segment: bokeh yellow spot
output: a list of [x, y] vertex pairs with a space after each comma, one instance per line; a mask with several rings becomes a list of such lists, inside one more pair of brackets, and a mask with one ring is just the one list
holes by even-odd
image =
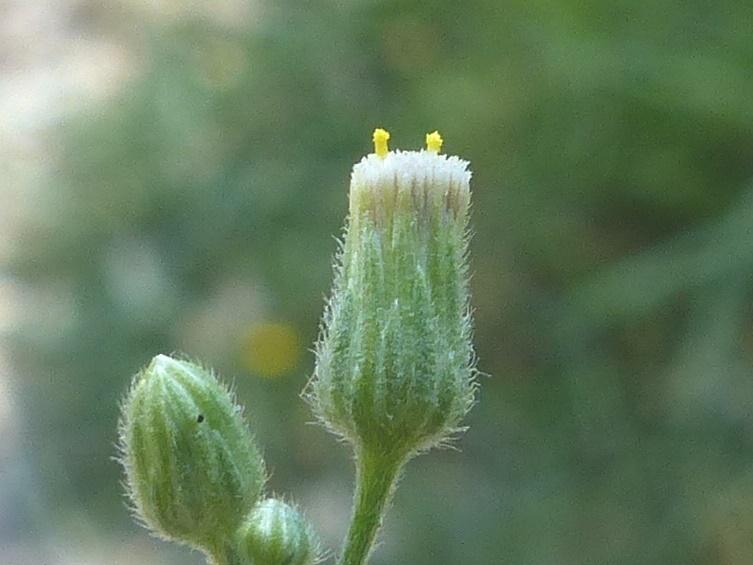
[[295, 329], [291, 324], [282, 322], [265, 322], [250, 326], [243, 336], [241, 350], [242, 360], [246, 369], [262, 377], [275, 378], [290, 372], [298, 365], [301, 355], [301, 342]]
[[427, 150], [437, 153], [440, 151], [443, 143], [443, 140], [441, 136], [438, 131], [435, 131], [426, 135], [426, 142]]
[[389, 140], [390, 136], [389, 132], [381, 128], [376, 128], [373, 134], [373, 141], [376, 154], [381, 157], [385, 157], [388, 152], [388, 146], [387, 141]]

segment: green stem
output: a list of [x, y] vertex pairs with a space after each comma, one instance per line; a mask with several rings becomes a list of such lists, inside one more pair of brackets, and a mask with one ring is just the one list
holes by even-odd
[[339, 565], [363, 565], [368, 558], [395, 488], [398, 475], [404, 461], [404, 457], [381, 453], [376, 454], [365, 450], [356, 455], [357, 473], [353, 512], [343, 552], [339, 561]]

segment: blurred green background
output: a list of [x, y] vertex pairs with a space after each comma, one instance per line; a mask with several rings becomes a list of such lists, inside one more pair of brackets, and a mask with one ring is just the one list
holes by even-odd
[[350, 168], [370, 147], [373, 127], [388, 128], [393, 148], [419, 148], [427, 131], [440, 130], [447, 152], [469, 159], [474, 173], [472, 265], [477, 351], [483, 376], [479, 398], [457, 450], [435, 451], [411, 462], [388, 518], [373, 564], [753, 564], [753, 45], [753, 4], [747, 1], [529, 1], [229, 0], [122, 2], [79, 1], [58, 26], [74, 37], [106, 39], [119, 47], [121, 72], [104, 97], [83, 101], [43, 130], [47, 179], [15, 232], [1, 275], [21, 314], [3, 329], [16, 434], [0, 455], [0, 548], [2, 563], [203, 563], [200, 555], [153, 540], [129, 519], [114, 457], [118, 406], [132, 375], [156, 353], [179, 351], [202, 360], [234, 383], [272, 472], [269, 488], [299, 503], [334, 551], [346, 529], [353, 478], [349, 450], [316, 425], [299, 395], [313, 369], [311, 347], [332, 277], [331, 262], [346, 211]]

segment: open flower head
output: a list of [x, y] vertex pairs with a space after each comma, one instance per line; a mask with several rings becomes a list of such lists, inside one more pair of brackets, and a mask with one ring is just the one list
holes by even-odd
[[440, 153], [442, 139], [437, 131], [427, 135], [427, 148], [419, 151], [387, 151], [388, 132], [377, 129], [374, 135], [375, 150], [354, 166], [351, 178], [349, 214], [332, 292], [323, 320], [321, 337], [317, 345], [317, 364], [309, 395], [317, 415], [334, 431], [363, 448], [386, 446], [406, 454], [435, 445], [455, 431], [473, 402], [475, 388], [467, 271], [467, 228], [470, 199], [470, 174], [467, 161]]

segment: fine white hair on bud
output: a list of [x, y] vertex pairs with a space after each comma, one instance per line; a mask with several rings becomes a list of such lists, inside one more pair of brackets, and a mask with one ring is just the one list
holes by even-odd
[[119, 430], [121, 458], [125, 471], [127, 489], [136, 514], [146, 526], [161, 537], [210, 552], [227, 543], [259, 498], [265, 481], [263, 460], [231, 394], [208, 370], [190, 362], [158, 354], [135, 378], [123, 405]]
[[404, 456], [440, 443], [459, 429], [460, 422], [474, 402], [475, 374], [469, 301], [467, 256], [471, 174], [466, 160], [438, 153], [443, 142], [437, 131], [427, 135], [427, 149], [419, 151], [387, 151], [388, 133], [378, 129], [374, 135], [375, 151], [353, 167], [350, 190], [350, 206], [342, 247], [335, 270], [335, 282], [323, 319], [321, 333], [316, 348], [316, 368], [307, 394], [316, 414], [330, 429], [355, 444], [358, 450], [392, 450]]

